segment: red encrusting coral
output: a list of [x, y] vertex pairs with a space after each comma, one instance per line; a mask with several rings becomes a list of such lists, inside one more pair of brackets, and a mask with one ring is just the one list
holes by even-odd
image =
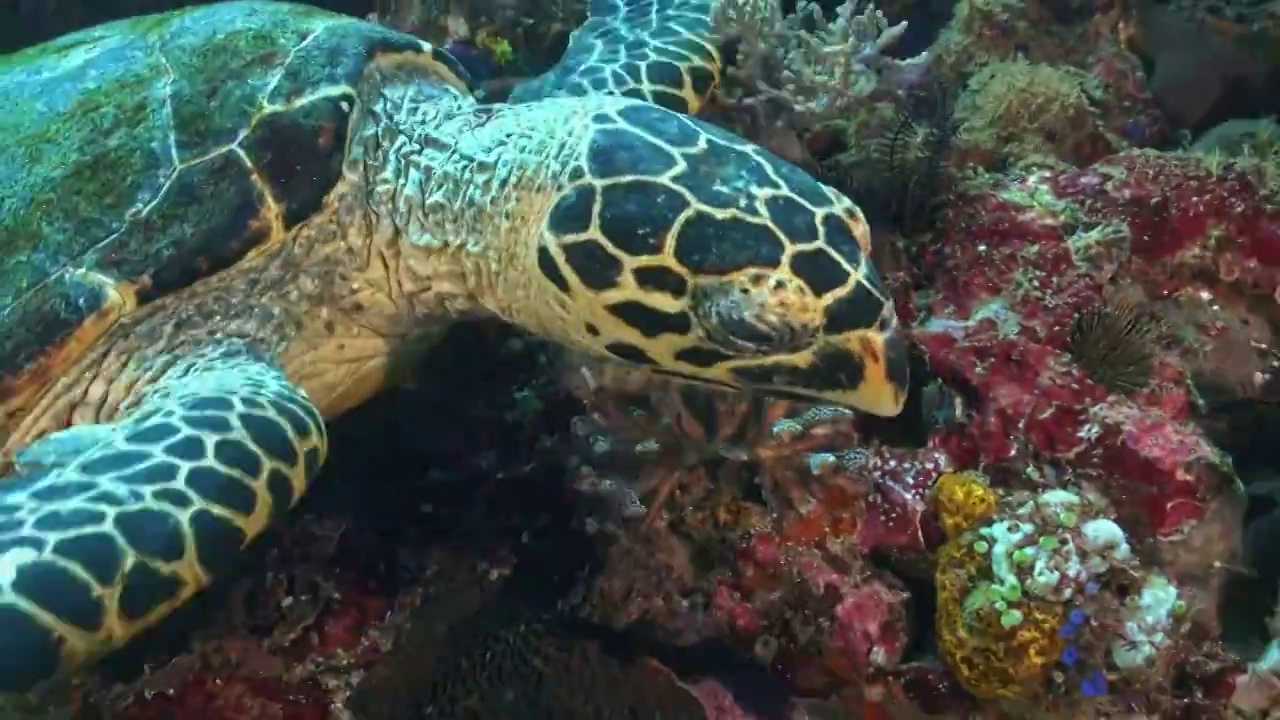
[[130, 720], [168, 720], [172, 718], [189, 718], [193, 720], [240, 720], [244, 718], [277, 718], [281, 720], [324, 720], [329, 717], [330, 703], [323, 688], [313, 683], [286, 684], [278, 680], [263, 678], [256, 679], [232, 676], [225, 678], [202, 674], [194, 677], [183, 686], [180, 693], [163, 693], [138, 701], [125, 709], [121, 716]]
[[1113, 393], [1090, 380], [1066, 352], [1072, 322], [1083, 311], [1105, 301], [1106, 293], [1116, 288], [1139, 292], [1147, 303], [1175, 303], [1188, 294], [1223, 291], [1274, 294], [1280, 281], [1280, 210], [1269, 202], [1262, 172], [1197, 156], [1136, 151], [1107, 158], [1088, 168], [976, 179], [952, 204], [924, 268], [936, 289], [917, 310], [921, 321], [913, 337], [926, 350], [934, 373], [971, 389], [978, 399], [970, 422], [933, 438], [962, 467], [986, 466], [997, 478], [1001, 472], [1020, 474], [1048, 460], [1068, 463], [1074, 472], [1096, 473], [1123, 515], [1160, 536], [1175, 534], [1185, 523], [1197, 521], [1222, 480], [1220, 455], [1190, 420], [1186, 364], [1204, 338], [1172, 339], [1157, 354], [1149, 386], [1129, 396]]
[[[761, 657], [807, 695], [820, 695], [860, 685], [898, 665], [913, 633], [908, 608], [911, 599], [901, 582], [869, 561], [874, 553], [927, 574], [928, 553], [940, 543], [943, 535], [927, 511], [929, 486], [951, 463], [940, 450], [899, 448], [868, 440], [853, 413], [833, 408], [808, 409], [782, 400], [747, 403], [735, 396], [701, 395], [657, 378], [640, 379], [620, 369], [574, 364], [569, 381], [588, 404], [589, 413], [577, 423], [589, 449], [584, 474], [594, 492], [628, 482], [649, 506], [647, 521], [618, 522], [617, 561], [608, 562], [596, 586], [598, 608], [610, 624], [626, 624], [644, 616], [669, 638], [717, 636]], [[640, 448], [644, 475], [634, 475], [635, 460], [619, 463], [618, 450]], [[692, 570], [689, 558], [714, 553], [712, 565]], [[705, 596], [705, 605], [684, 599]], [[766, 502], [749, 499], [762, 491]]]
[[[829, 685], [832, 672], [842, 680], [860, 682], [874, 669], [895, 666], [900, 659], [909, 635], [906, 613], [907, 594], [893, 578], [866, 566], [856, 549], [845, 557], [825, 558], [817, 549], [794, 545], [779, 545], [776, 537], [766, 532], [749, 538], [739, 552], [735, 573], [718, 583], [711, 596], [711, 615], [721, 621], [736, 638], [755, 644], [762, 636], [780, 644], [779, 666], [801, 684], [816, 683], [819, 690]], [[809, 624], [826, 630], [807, 638], [798, 625]]]
[[[203, 644], [193, 653], [176, 659], [163, 673], [143, 681], [143, 689], [133, 695], [115, 715], [123, 720], [162, 720], [178, 717], [194, 720], [246, 720], [266, 717], [281, 720], [325, 720], [353, 687], [353, 679], [380, 657], [385, 649], [379, 634], [394, 611], [402, 614], [408, 598], [401, 601], [365, 583], [352, 553], [342, 552], [324, 582], [334, 584], [321, 598], [288, 598], [282, 595], [264, 601], [283, 605], [267, 639], [237, 629]], [[316, 568], [276, 568], [278, 573], [307, 572]], [[292, 620], [286, 609], [291, 605], [302, 616]], [[302, 536], [315, 539], [307, 527], [302, 529]], [[299, 560], [288, 552], [280, 561]]]

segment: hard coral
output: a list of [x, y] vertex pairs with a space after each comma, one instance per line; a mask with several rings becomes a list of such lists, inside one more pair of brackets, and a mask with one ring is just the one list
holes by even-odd
[[784, 15], [780, 0], [726, 0], [718, 6], [715, 27], [724, 39], [738, 42], [737, 61], [727, 72], [724, 94], [729, 103], [756, 96], [782, 100], [799, 113], [802, 124], [808, 126], [855, 111], [871, 96], [895, 93], [916, 81], [928, 62], [927, 52], [907, 60], [894, 59], [886, 52], [906, 31], [906, 22], [893, 25], [871, 4], [858, 14], [859, 2], [849, 0], [838, 7], [833, 20], [827, 20], [817, 2], [801, 0], [794, 13]]
[[[856, 416], [839, 408], [809, 407], [703, 391], [651, 377], [630, 383], [628, 370], [577, 365], [571, 383], [588, 402], [588, 414], [577, 425], [587, 433], [583, 488], [598, 496], [605, 479], [616, 494], [623, 487], [645, 504], [649, 522], [611, 522], [615, 539], [608, 565], [594, 587], [593, 608], [598, 618], [615, 625], [647, 619], [663, 637], [689, 642], [709, 635], [729, 640], [746, 651], [764, 655], [798, 687], [808, 692], [830, 692], [897, 666], [912, 634], [908, 618], [909, 595], [900, 581], [868, 561], [871, 553], [883, 554], [908, 567], [924, 568], [926, 552], [941, 539], [924, 512], [927, 487], [948, 462], [939, 452], [886, 448], [861, 436]], [[595, 380], [584, 384], [583, 372]]]
[[951, 77], [960, 76], [987, 62], [1013, 59], [1024, 55], [1030, 62], [1081, 65], [1088, 46], [1088, 22], [1091, 13], [1087, 11], [1068, 18], [1055, 17], [1055, 3], [1047, 0], [958, 0], [952, 19], [942, 31], [933, 49], [939, 71]]
[[976, 473], [962, 473], [948, 472], [939, 477], [932, 490], [932, 504], [942, 529], [948, 538], [958, 537], [964, 530], [995, 513], [998, 497], [982, 476]]
[[930, 51], [934, 59], [930, 69], [951, 83], [962, 84], [971, 76], [1014, 63], [1046, 69], [1046, 74], [1056, 74], [1062, 88], [1076, 85], [1085, 90], [1090, 110], [1086, 118], [1076, 105], [1076, 120], [1087, 125], [1071, 129], [1072, 134], [1096, 134], [1100, 129], [1116, 150], [1156, 146], [1167, 138], [1168, 128], [1148, 87], [1140, 60], [1125, 48], [1118, 29], [1119, 12], [1109, 0], [1094, 3], [1065, 0], [959, 0], [954, 15]]
[[1084, 165], [1099, 159], [1120, 147], [1120, 140], [1109, 136], [1097, 107], [1104, 93], [1102, 85], [1087, 72], [1068, 66], [1030, 63], [1020, 59], [988, 63], [974, 73], [956, 104], [956, 118], [960, 125], [956, 149], [969, 164], [991, 167], [998, 161], [1018, 165], [1029, 160]]
[[[1109, 518], [1106, 502], [1088, 492], [1017, 492], [1003, 498], [992, 516], [950, 535], [939, 553], [936, 574], [938, 598], [937, 633], [942, 655], [968, 690], [981, 698], [1033, 698], [1045, 693], [1050, 668], [1060, 662], [1068, 633], [1059, 632], [1071, 610], [1070, 601], [1098, 591], [1099, 580], [1114, 568], [1133, 565], [1133, 553], [1122, 529]], [[973, 509], [986, 510], [990, 490], [976, 479], [961, 477], [950, 481], [937, 500], [944, 527], [959, 528], [965, 519], [983, 517]], [[946, 502], [955, 495], [982, 498], [978, 503]]]
[[1207, 502], [1219, 492], [1230, 473], [1221, 455], [1192, 422], [1193, 400], [1188, 394], [1186, 359], [1197, 354], [1211, 327], [1161, 347], [1148, 388], [1127, 398], [1091, 381], [1066, 352], [1074, 319], [1103, 300], [1109, 287], [1128, 287], [1159, 308], [1175, 308], [1186, 301], [1230, 290], [1268, 298], [1280, 288], [1280, 215], [1264, 171], [1238, 164], [1211, 162], [1197, 156], [1136, 151], [1110, 157], [1084, 170], [1054, 170], [1002, 178], [978, 178], [953, 204], [929, 253], [927, 272], [937, 280], [934, 292], [920, 298], [917, 339], [926, 351], [934, 372], [977, 397], [970, 421], [933, 437], [960, 467], [984, 464], [998, 477], [1020, 477], [1042, 460], [1069, 463], [1073, 471], [1094, 476], [1133, 529], [1167, 537], [1200, 520]]

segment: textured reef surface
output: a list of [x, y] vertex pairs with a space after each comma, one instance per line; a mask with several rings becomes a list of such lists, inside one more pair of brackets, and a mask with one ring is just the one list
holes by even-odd
[[[1280, 624], [1270, 620], [1280, 576], [1280, 451], [1268, 438], [1280, 436], [1280, 128], [1265, 118], [1280, 111], [1280, 15], [1272, 2], [1190, 0], [888, 0], [874, 8], [824, 3], [723, 0], [717, 22], [730, 66], [708, 119], [746, 135], [851, 195], [871, 219], [878, 266], [891, 285], [914, 351], [913, 390], [902, 417], [886, 420], [766, 398], [728, 395], [570, 356], [491, 326], [459, 328], [406, 386], [336, 424], [333, 459], [315, 497], [249, 559], [241, 575], [82, 687], [78, 715], [136, 720], [651, 718], [798, 720], [803, 718], [1026, 717], [1198, 718], [1269, 717], [1280, 711]], [[449, 45], [493, 97], [554, 60], [581, 13], [580, 3], [479, 0], [339, 7]]]

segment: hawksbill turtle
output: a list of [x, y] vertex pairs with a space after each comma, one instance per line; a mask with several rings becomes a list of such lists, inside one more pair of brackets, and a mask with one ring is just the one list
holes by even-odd
[[573, 349], [701, 383], [849, 406], [883, 416], [901, 412], [908, 382], [906, 352], [891, 303], [869, 259], [869, 227], [854, 202], [755, 145], [692, 117], [719, 86], [720, 62], [710, 29], [715, 0], [594, 0], [558, 65], [515, 89], [507, 103], [480, 104], [456, 59], [420, 39], [359, 19], [269, 0], [236, 0], [89, 27], [0, 61], [0, 398], [0, 695], [20, 698], [71, 675], [155, 625], [221, 574], [242, 549], [300, 500], [326, 459], [326, 421], [368, 399], [444, 325], [457, 319], [492, 315]]

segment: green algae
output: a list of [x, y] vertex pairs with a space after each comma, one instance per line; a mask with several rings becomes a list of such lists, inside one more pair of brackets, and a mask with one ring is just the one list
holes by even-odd
[[[191, 171], [210, 188], [238, 184], [249, 172], [242, 163], [202, 163], [247, 136], [257, 120], [280, 106], [278, 98], [296, 99], [336, 86], [355, 88], [370, 58], [382, 52], [422, 51], [421, 41], [379, 26], [301, 5], [246, 0], [131, 18], [83, 30], [10, 55], [0, 64], [0, 206], [0, 339], [0, 354], [11, 357], [30, 353], [33, 340], [17, 331], [51, 301], [39, 287], [65, 287], [54, 279], [81, 267], [118, 280], [131, 280], [159, 269], [157, 263], [197, 263], [199, 254], [211, 251], [210, 242], [233, 246], [240, 237], [216, 238], [220, 229], [241, 227], [225, 219], [242, 211], [243, 198], [203, 192], [183, 223], [163, 222], [175, 209], [165, 205], [177, 177]], [[92, 307], [66, 314], [70, 323]], [[299, 134], [315, 127], [300, 120]], [[58, 304], [74, 306], [72, 297]]]

